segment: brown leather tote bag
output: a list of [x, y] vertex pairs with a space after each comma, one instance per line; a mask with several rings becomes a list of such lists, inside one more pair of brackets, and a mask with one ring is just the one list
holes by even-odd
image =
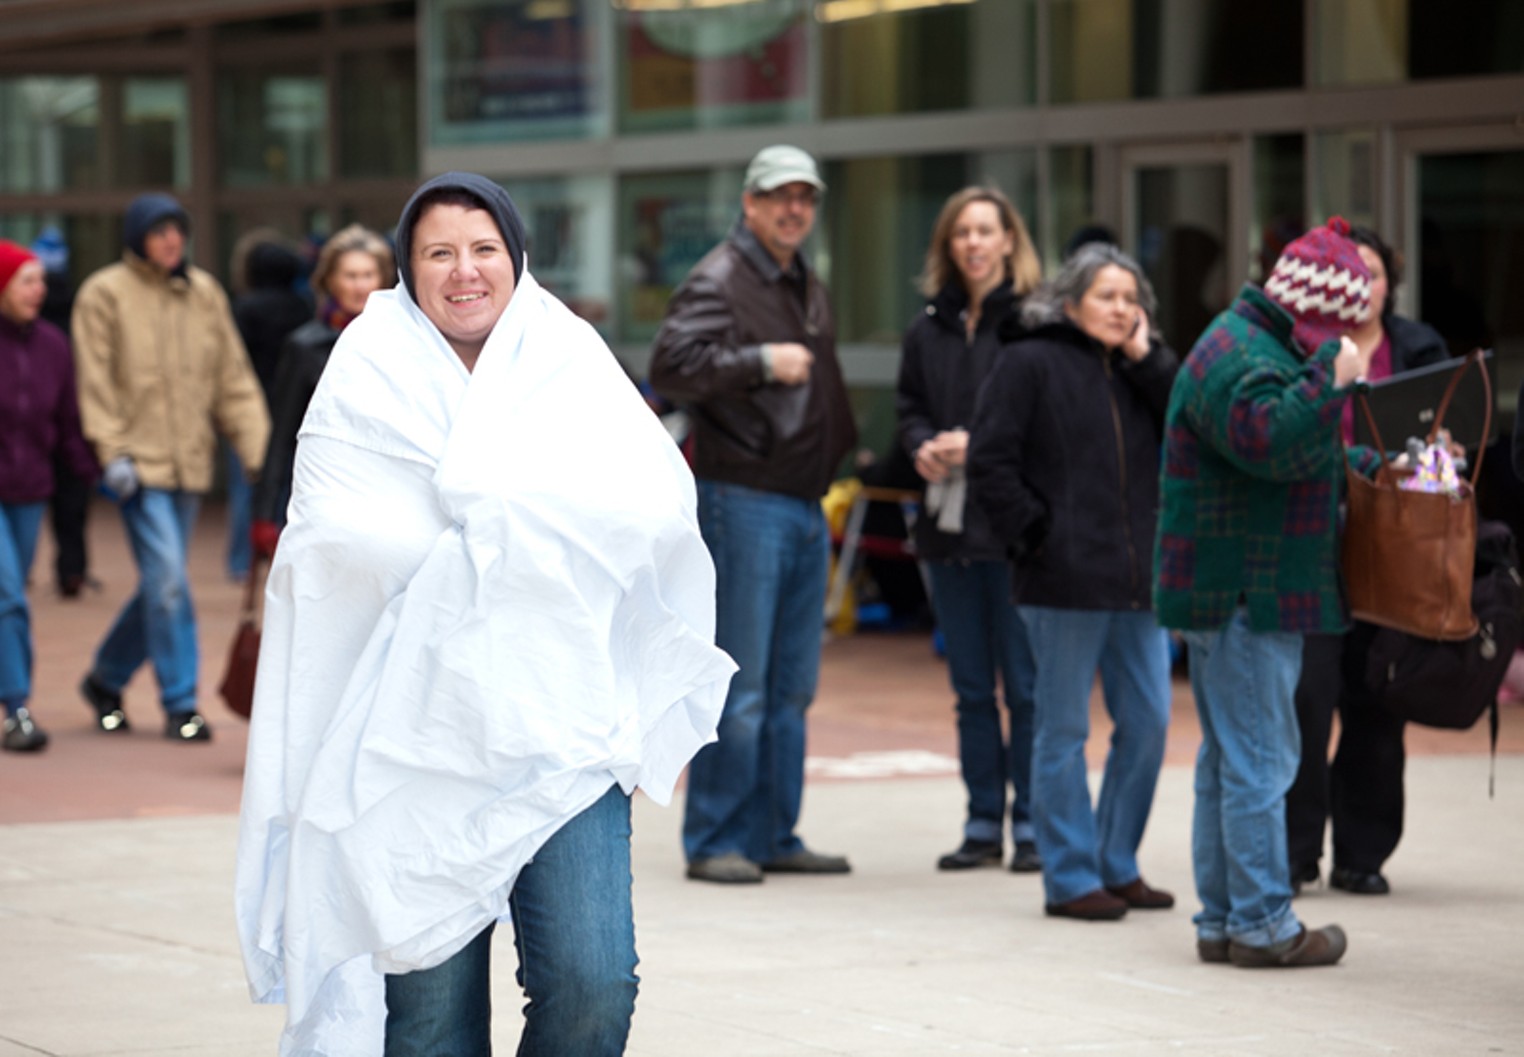
[[[1381, 465], [1373, 481], [1347, 467], [1348, 509], [1342, 549], [1342, 563], [1351, 610], [1357, 619], [1434, 640], [1465, 640], [1476, 633], [1478, 626], [1471, 600], [1477, 527], [1475, 490], [1484, 451], [1479, 448], [1469, 481], [1462, 480], [1460, 497], [1401, 489], [1396, 482], [1412, 472], [1391, 465], [1364, 393], [1357, 389], [1355, 395], [1381, 457]], [[1486, 422], [1482, 437], [1489, 435], [1493, 393], [1486, 366], [1479, 350], [1454, 372], [1426, 440], [1434, 444], [1459, 381], [1473, 364], [1481, 371], [1486, 395]]]
[[219, 690], [230, 710], [247, 720], [252, 714], [255, 679], [261, 640], [261, 630], [257, 618], [257, 600], [264, 581], [265, 562], [257, 558], [251, 565], [246, 584], [239, 624], [229, 651], [227, 665]]

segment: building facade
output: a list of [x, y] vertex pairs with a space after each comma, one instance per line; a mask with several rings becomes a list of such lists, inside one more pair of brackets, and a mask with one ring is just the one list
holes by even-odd
[[735, 219], [742, 167], [759, 146], [792, 141], [820, 157], [829, 184], [813, 249], [836, 297], [845, 362], [870, 444], [886, 444], [900, 333], [919, 305], [913, 285], [934, 215], [947, 194], [972, 181], [995, 181], [1014, 198], [1051, 267], [1076, 229], [1101, 224], [1144, 263], [1160, 294], [1163, 330], [1183, 350], [1245, 280], [1260, 279], [1287, 240], [1331, 212], [1375, 227], [1407, 253], [1401, 310], [1432, 322], [1456, 347], [1496, 346], [1500, 397], [1509, 417], [1524, 368], [1524, 195], [1524, 5], [1514, 0], [1295, 0], [1254, 6], [1230, 0], [423, 0], [419, 3], [269, 0], [0, 0], [0, 235], [26, 240], [51, 223], [70, 241], [77, 276], [117, 255], [120, 211], [138, 191], [173, 189], [192, 210], [197, 258], [222, 271], [237, 234], [259, 224], [316, 239], [354, 219], [386, 230], [418, 177], [457, 167], [493, 175], [516, 195], [531, 231], [531, 268], [601, 330], [638, 374], [671, 288]]

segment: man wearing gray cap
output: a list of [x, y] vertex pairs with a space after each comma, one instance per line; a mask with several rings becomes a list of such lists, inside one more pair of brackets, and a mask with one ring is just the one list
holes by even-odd
[[847, 873], [847, 859], [809, 850], [795, 833], [804, 784], [805, 716], [817, 684], [829, 538], [819, 502], [857, 439], [835, 346], [835, 326], [827, 293], [799, 250], [814, 226], [819, 197], [826, 189], [810, 154], [781, 144], [760, 151], [746, 170], [741, 215], [728, 237], [697, 264], [674, 293], [653, 349], [649, 380], [659, 393], [690, 408], [694, 423], [692, 455], [698, 490], [700, 526], [717, 568], [717, 643], [738, 662], [715, 742], [701, 750], [689, 768], [683, 838], [688, 878], [721, 883], [760, 883], [765, 872]]

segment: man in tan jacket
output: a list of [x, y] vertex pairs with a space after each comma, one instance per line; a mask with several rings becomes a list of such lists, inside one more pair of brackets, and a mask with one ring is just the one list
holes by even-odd
[[216, 433], [227, 435], [250, 473], [257, 476], [267, 443], [270, 423], [260, 388], [217, 280], [185, 260], [189, 218], [176, 199], [164, 194], [144, 194], [130, 203], [124, 223], [124, 259], [93, 274], [78, 291], [72, 321], [78, 367], [82, 427], [104, 468], [103, 486], [120, 506], [140, 578], [138, 588], [108, 632], [80, 689], [106, 733], [128, 730], [120, 691], [146, 659], [152, 663], [167, 717], [165, 736], [176, 741], [206, 741], [212, 732], [197, 710], [198, 642], [187, 571], [188, 546], [200, 500], [212, 483]]

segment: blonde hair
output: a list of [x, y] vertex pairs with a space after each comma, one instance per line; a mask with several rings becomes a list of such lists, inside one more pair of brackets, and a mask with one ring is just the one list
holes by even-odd
[[1024, 296], [1037, 286], [1041, 279], [1041, 263], [1023, 220], [1007, 196], [996, 187], [975, 185], [956, 192], [945, 203], [934, 225], [918, 287], [925, 296], [933, 297], [959, 274], [951, 254], [952, 233], [958, 217], [966, 206], [974, 202], [989, 202], [997, 208], [1004, 231], [1012, 236], [1012, 251], [1004, 260], [1005, 272], [1018, 296]]
[[327, 283], [340, 258], [346, 253], [359, 251], [370, 254], [376, 261], [381, 274], [381, 289], [390, 288], [397, 278], [393, 250], [381, 235], [359, 224], [352, 224], [335, 233], [323, 245], [312, 273], [310, 282], [320, 309], [323, 298], [332, 296], [327, 287]]

